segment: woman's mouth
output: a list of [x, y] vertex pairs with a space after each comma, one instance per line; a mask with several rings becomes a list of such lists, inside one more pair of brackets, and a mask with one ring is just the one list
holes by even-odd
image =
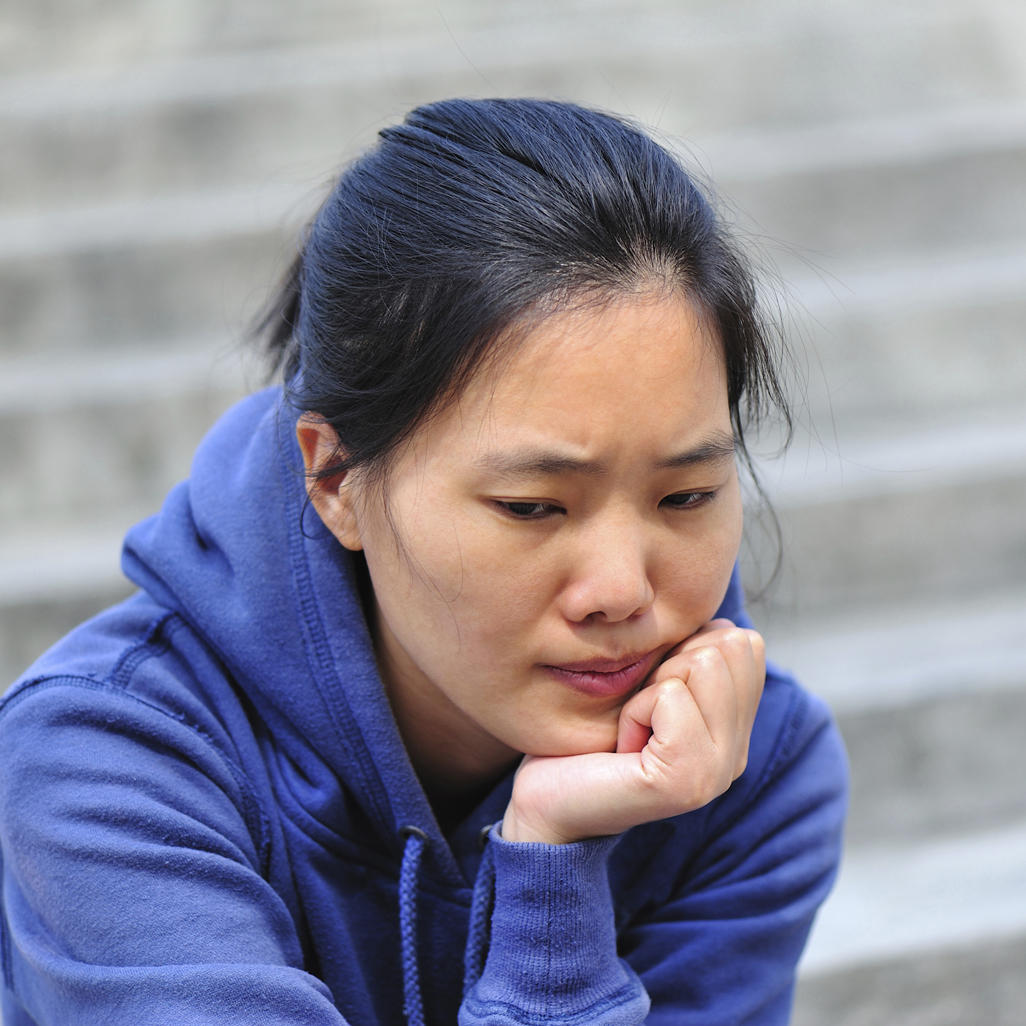
[[633, 655], [618, 659], [596, 659], [559, 665], [544, 665], [544, 669], [559, 681], [577, 691], [599, 697], [612, 697], [624, 695], [638, 688], [653, 669], [658, 652], [653, 651], [638, 655]]

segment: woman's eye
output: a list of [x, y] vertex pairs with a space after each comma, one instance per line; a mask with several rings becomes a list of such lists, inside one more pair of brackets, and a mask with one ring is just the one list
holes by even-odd
[[662, 500], [663, 505], [676, 510], [682, 510], [691, 509], [703, 505], [715, 497], [715, 492], [683, 492], [670, 495]]
[[497, 500], [496, 505], [514, 518], [526, 520], [541, 519], [545, 517], [563, 512], [562, 508], [553, 504], [544, 502], [529, 502], [505, 501]]

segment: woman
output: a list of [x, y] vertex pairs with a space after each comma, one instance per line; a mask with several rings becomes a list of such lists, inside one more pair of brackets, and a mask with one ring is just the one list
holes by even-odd
[[139, 594], [81, 627], [42, 658], [6, 698], [0, 717], [5, 1025], [74, 1023], [469, 1024], [784, 1023], [789, 1013], [795, 963], [837, 867], [845, 794], [844, 754], [827, 712], [778, 669], [765, 670], [762, 641], [747, 622], [734, 567], [742, 528], [737, 465], [746, 461], [744, 428], [782, 397], [746, 267], [676, 159], [625, 122], [549, 101], [450, 101], [415, 110], [342, 176], [320, 212], [266, 328], [287, 380], [232, 409], [200, 447], [190, 480], [172, 492], [162, 512], [129, 532], [122, 561]]

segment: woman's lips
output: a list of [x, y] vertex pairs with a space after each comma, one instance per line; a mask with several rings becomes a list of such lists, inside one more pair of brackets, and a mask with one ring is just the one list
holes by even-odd
[[630, 656], [620, 659], [596, 659], [560, 665], [545, 665], [544, 669], [562, 683], [582, 693], [601, 697], [620, 696], [638, 688], [645, 680], [653, 668], [658, 652], [653, 651], [637, 656]]

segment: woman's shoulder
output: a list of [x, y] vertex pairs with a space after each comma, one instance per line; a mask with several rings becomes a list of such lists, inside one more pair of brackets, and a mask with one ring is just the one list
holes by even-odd
[[80, 624], [29, 667], [0, 700], [0, 765], [33, 752], [39, 755], [79, 749], [98, 765], [106, 758], [124, 757], [126, 743], [183, 749], [216, 749], [221, 757], [237, 762], [237, 733], [228, 726], [240, 719], [241, 704], [230, 678], [215, 655], [179, 615], [160, 606], [141, 593]]
[[[19, 704], [57, 687], [81, 688], [86, 691], [120, 693], [146, 699], [157, 707], [166, 701], [171, 708], [178, 702], [172, 695], [187, 692], [196, 681], [199, 669], [194, 663], [199, 659], [211, 663], [211, 657], [181, 617], [156, 603], [141, 592], [80, 624], [39, 657], [14, 683], [0, 702], [0, 717]], [[162, 690], [158, 685], [161, 680], [172, 687]]]
[[261, 851], [265, 845], [267, 828], [253, 780], [256, 748], [246, 708], [218, 661], [181, 617], [140, 594], [82, 624], [41, 657], [0, 700], [0, 840], [11, 837], [28, 821], [72, 824], [81, 821], [104, 790], [116, 795], [118, 815], [142, 817], [154, 802], [224, 825]]
[[827, 806], [836, 807], [839, 830], [848, 789], [848, 764], [843, 742], [834, 717], [824, 701], [797, 681], [792, 674], [772, 662], [768, 664], [765, 687], [751, 736], [747, 768], [726, 794], [706, 808], [707, 829], [712, 835], [732, 830], [756, 835], [777, 829], [779, 820]]
[[773, 663], [769, 663], [764, 691], [752, 733], [748, 767], [740, 781], [743, 785], [739, 790], [753, 797], [782, 776], [812, 759], [822, 762], [824, 758], [831, 769], [829, 776], [834, 786], [845, 786], [847, 779], [847, 764], [842, 740], [832, 713], [824, 701], [799, 683], [791, 673]]

